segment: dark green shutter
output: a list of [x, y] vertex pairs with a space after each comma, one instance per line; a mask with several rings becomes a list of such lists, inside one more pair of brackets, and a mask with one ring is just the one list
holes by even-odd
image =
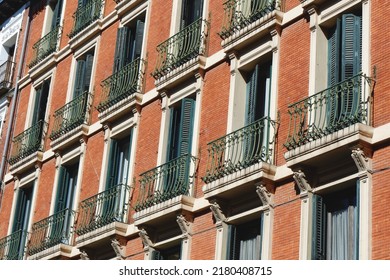
[[179, 132], [180, 120], [180, 116], [181, 112], [179, 108], [174, 107], [170, 109], [170, 115], [169, 136], [168, 140], [167, 157], [167, 161], [173, 160], [173, 159], [177, 158], [179, 154], [179, 150], [178, 146], [179, 142]]
[[19, 188], [17, 199], [14, 221], [13, 223], [12, 232], [15, 232], [19, 230], [27, 230], [29, 215], [30, 215], [32, 198], [32, 193], [33, 187], [30, 187], [26, 188]]
[[326, 259], [326, 208], [322, 197], [318, 195], [313, 195], [313, 210], [312, 239], [312, 259], [317, 260], [322, 260]]
[[34, 106], [32, 120], [31, 124], [33, 125], [37, 123], [39, 121], [40, 115], [40, 107], [42, 95], [42, 86], [37, 89], [36, 90], [35, 95]]
[[128, 38], [130, 37], [131, 29], [125, 26], [123, 27], [118, 28], [117, 33], [116, 46], [115, 50], [114, 59], [113, 73], [115, 73], [119, 71], [126, 63], [126, 62], [128, 55], [129, 48], [128, 43]]
[[237, 259], [237, 246], [239, 250], [239, 242], [237, 242], [237, 229], [235, 225], [228, 225], [227, 240], [226, 259], [229, 260], [233, 260]]
[[107, 190], [115, 186], [116, 182], [116, 176], [118, 168], [118, 141], [114, 139], [111, 139], [111, 143], [109, 153], [109, 158], [107, 172], [106, 187], [105, 189]]
[[144, 22], [140, 20], [137, 20], [136, 28], [135, 37], [133, 44], [134, 44], [133, 50], [134, 50], [132, 55], [131, 60], [132, 61], [140, 57], [141, 55], [143, 39], [144, 31]]
[[187, 98], [182, 99], [181, 114], [181, 121], [179, 133], [179, 154], [180, 156], [188, 154], [192, 153], [191, 152], [191, 145], [192, 141], [193, 127], [195, 107], [195, 100]]
[[57, 0], [54, 7], [52, 19], [51, 30], [53, 30], [58, 26], [60, 25], [63, 2], [63, 0]]
[[256, 65], [254, 70], [252, 72], [249, 77], [249, 80], [247, 84], [246, 113], [246, 125], [252, 124], [256, 119], [256, 111], [257, 97], [258, 85], [259, 69], [259, 65]]
[[83, 92], [90, 91], [90, 84], [92, 73], [93, 61], [94, 57], [93, 54], [87, 54], [85, 61], [85, 72], [84, 79], [83, 84], [84, 82]]
[[73, 98], [74, 98], [82, 94], [83, 92], [84, 83], [86, 66], [85, 60], [81, 59], [80, 59], [78, 60], [77, 61], [76, 70], [76, 74], [74, 88]]
[[67, 196], [67, 187], [69, 178], [69, 174], [65, 168], [66, 167], [60, 166], [59, 171], [59, 177], [57, 190], [56, 199], [56, 203], [54, 213], [56, 213], [65, 209], [66, 200]]
[[336, 85], [340, 80], [340, 71], [339, 67], [340, 61], [340, 39], [341, 27], [341, 23], [340, 19], [337, 19], [336, 24], [334, 28], [328, 41], [328, 86], [330, 87]]
[[189, 25], [198, 19], [202, 17], [203, 7], [203, 0], [183, 0], [182, 5], [182, 14], [181, 29], [182, 29]]
[[154, 250], [150, 253], [152, 254], [151, 259], [154, 260], [163, 260], [162, 256], [160, 252], [161, 251], [155, 250]]

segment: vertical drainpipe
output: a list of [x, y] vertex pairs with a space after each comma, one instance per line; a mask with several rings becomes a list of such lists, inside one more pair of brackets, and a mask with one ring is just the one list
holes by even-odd
[[[18, 101], [19, 85], [19, 81], [21, 77], [24, 63], [24, 59], [29, 31], [30, 25], [30, 17], [28, 13], [24, 34], [22, 49], [18, 65], [18, 70], [14, 90], [13, 96], [13, 100], [10, 113], [9, 122], [2, 155], [0, 169], [0, 210], [1, 208], [2, 202], [5, 184], [4, 181], [5, 172], [6, 168], [7, 158], [10, 146], [10, 140], [12, 133], [14, 125], [15, 115], [15, 111]], [[29, 7], [31, 2], [25, 3], [25, 12]]]

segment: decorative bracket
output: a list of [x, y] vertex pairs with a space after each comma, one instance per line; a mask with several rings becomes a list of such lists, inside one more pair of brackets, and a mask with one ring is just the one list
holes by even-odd
[[191, 223], [187, 220], [186, 219], [183, 215], [178, 215], [176, 221], [178, 224], [181, 230], [184, 237], [189, 238], [187, 237], [191, 236]]
[[146, 230], [144, 229], [140, 229], [139, 234], [140, 238], [141, 238], [144, 245], [144, 251], [149, 250], [149, 248], [153, 246], [153, 244]]
[[308, 192], [312, 190], [310, 185], [307, 180], [306, 176], [302, 170], [299, 170], [294, 172], [293, 177], [296, 183], [300, 190], [301, 194], [305, 192]]
[[355, 163], [359, 172], [361, 172], [368, 171], [370, 168], [369, 164], [369, 160], [364, 153], [364, 152], [362, 149], [358, 148], [354, 149], [353, 148], [351, 156]]
[[261, 183], [256, 186], [256, 192], [258, 195], [264, 207], [265, 206], [269, 205], [267, 206], [273, 207], [273, 196], [268, 190], [265, 184]]
[[80, 255], [80, 259], [83, 260], [89, 260], [89, 256], [88, 255], [85, 251], [81, 251]]
[[111, 241], [111, 245], [116, 255], [117, 260], [123, 260], [125, 259], [122, 253], [123, 251], [123, 247], [119, 242], [117, 239], [112, 239]]
[[226, 216], [224, 215], [220, 206], [216, 201], [212, 201], [214, 202], [211, 202], [210, 208], [217, 223], [226, 222], [227, 220]]

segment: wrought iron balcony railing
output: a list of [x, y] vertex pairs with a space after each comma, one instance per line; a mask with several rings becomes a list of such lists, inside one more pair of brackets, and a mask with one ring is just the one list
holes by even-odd
[[230, 36], [237, 31], [245, 27], [259, 19], [265, 15], [271, 12], [276, 9], [280, 9], [280, 0], [229, 0], [224, 3], [224, 16], [222, 29], [219, 34], [222, 39], [225, 39]]
[[293, 104], [288, 107], [288, 113], [290, 116], [290, 126], [287, 140], [284, 146], [289, 150], [293, 149], [305, 144], [340, 130], [356, 123], [368, 124], [371, 93], [372, 86], [374, 81], [370, 78], [363, 74], [359, 74], [350, 78], [320, 92], [303, 100]]
[[92, 23], [98, 19], [99, 19], [103, 5], [103, 1], [101, 0], [90, 0], [83, 6], [78, 7], [74, 14], [73, 15], [74, 20], [74, 24], [73, 28], [68, 36], [71, 38], [75, 36]]
[[80, 203], [78, 219], [76, 229], [76, 233], [79, 235], [85, 234], [116, 221], [119, 222], [126, 223], [127, 212], [128, 212], [130, 188], [129, 185], [119, 184], [93, 196], [85, 200]]
[[34, 66], [44, 59], [57, 50], [61, 28], [62, 27], [58, 26], [55, 28], [43, 37], [33, 45], [33, 57], [31, 61], [28, 65], [29, 69], [30, 68]]
[[14, 64], [12, 61], [8, 60], [4, 62], [4, 63], [0, 65], [0, 92], [2, 92], [4, 88], [5, 90], [10, 89], [12, 86], [12, 73], [14, 68]]
[[69, 102], [59, 109], [55, 111], [54, 116], [54, 124], [53, 129], [50, 135], [50, 139], [54, 140], [65, 134], [75, 128], [83, 124], [88, 124], [88, 114], [90, 103], [91, 93], [85, 92]]
[[24, 257], [26, 245], [26, 242], [28, 234], [27, 231], [21, 230], [19, 230], [9, 235], [4, 238], [0, 239], [0, 260], [22, 260]]
[[44, 132], [48, 124], [42, 120], [41, 120], [26, 130], [15, 137], [14, 137], [12, 146], [11, 155], [9, 159], [9, 164], [14, 164], [19, 161], [38, 151], [43, 151]]
[[30, 240], [27, 251], [30, 256], [62, 243], [65, 244], [69, 244], [73, 226], [72, 223], [75, 217], [75, 212], [69, 209], [65, 209], [61, 211], [42, 220], [38, 222], [33, 224], [31, 234]]
[[98, 111], [101, 112], [122, 100], [132, 95], [137, 92], [140, 92], [143, 78], [144, 78], [144, 74], [143, 70], [145, 62], [144, 60], [138, 58], [125, 66], [116, 73], [112, 75], [106, 79], [101, 83], [102, 89], [102, 93], [101, 100], [97, 108]]
[[266, 117], [264, 117], [253, 123], [213, 141], [208, 144], [208, 160], [206, 174], [202, 179], [205, 183], [209, 183], [222, 177], [236, 172], [259, 162], [270, 162], [272, 157], [272, 150], [270, 146], [274, 141], [276, 126], [276, 122]]
[[189, 190], [192, 184], [193, 184], [194, 174], [190, 174], [191, 167], [191, 163], [195, 163], [196, 158], [190, 155], [183, 155], [160, 166], [159, 166], [140, 175], [140, 191], [138, 200], [134, 209], [138, 211], [175, 197], [179, 195], [189, 195]]
[[164, 42], [157, 46], [158, 55], [156, 68], [152, 74], [152, 76], [156, 79], [160, 78], [176, 68], [182, 65], [188, 61], [200, 55], [205, 55], [206, 49], [206, 40], [209, 23], [201, 18], [192, 23]]

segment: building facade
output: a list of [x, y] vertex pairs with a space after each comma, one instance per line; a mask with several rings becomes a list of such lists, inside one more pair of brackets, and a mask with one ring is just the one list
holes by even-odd
[[152, 260], [181, 259], [390, 259], [390, 222], [388, 218], [390, 193], [386, 185], [390, 174], [390, 162], [386, 156], [390, 146], [390, 117], [386, 113], [389, 103], [386, 91], [390, 86], [386, 76], [390, 67], [389, 27], [381, 22], [389, 17], [385, 0], [171, 0], [52, 0], [18, 1], [19, 7], [10, 8], [10, 1], [0, 1], [1, 30], [0, 73], [0, 111], [2, 152], [0, 206], [0, 259], [139, 259]]

